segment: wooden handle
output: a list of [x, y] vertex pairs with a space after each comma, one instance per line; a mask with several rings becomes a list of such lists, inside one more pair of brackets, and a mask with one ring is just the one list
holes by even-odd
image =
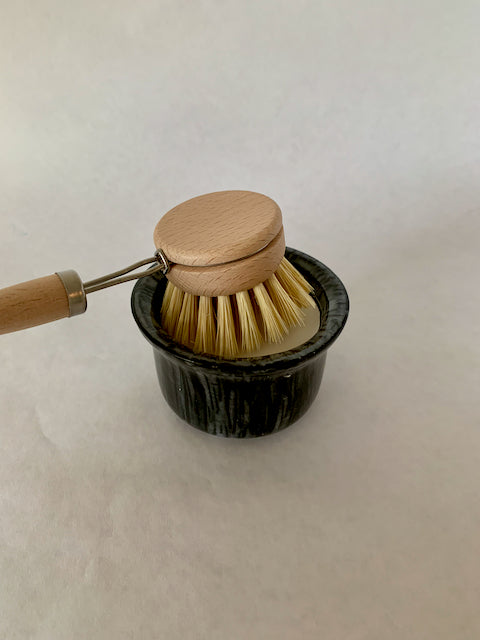
[[46, 323], [70, 316], [71, 312], [68, 292], [61, 276], [55, 274], [14, 285], [0, 290], [0, 334], [3, 334], [20, 330]]

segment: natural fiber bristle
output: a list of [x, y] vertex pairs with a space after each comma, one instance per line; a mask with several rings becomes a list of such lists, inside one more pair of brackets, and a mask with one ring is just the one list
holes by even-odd
[[[175, 289], [174, 285], [169, 281], [167, 280], [166, 288], [164, 293], [162, 305], [162, 315], [164, 310], [170, 305], [173, 293]], [[164, 319], [162, 316], [162, 323]]]
[[198, 317], [198, 323], [193, 351], [197, 353], [215, 353], [216, 333], [215, 315], [214, 313], [213, 298], [205, 296], [199, 296]]
[[286, 326], [268, 293], [263, 283], [261, 283], [253, 288], [254, 295], [261, 314], [263, 325], [264, 334], [267, 341], [272, 342], [279, 342], [288, 330]]
[[307, 292], [310, 293], [313, 291], [313, 287], [310, 284], [305, 278], [294, 266], [290, 261], [284, 257], [281, 262], [281, 268], [285, 268], [291, 275], [294, 280], [296, 280], [297, 284]]
[[240, 357], [243, 352], [255, 352], [261, 345], [263, 341], [279, 343], [288, 332], [289, 328], [303, 324], [304, 308], [308, 306], [315, 307], [315, 302], [310, 294], [313, 289], [307, 281], [287, 259], [283, 258], [275, 274], [263, 283], [259, 283], [253, 289], [242, 291], [232, 295], [213, 298], [185, 293], [169, 281], [166, 286], [161, 311], [161, 322], [166, 332], [178, 342], [192, 349], [196, 353], [203, 353], [228, 358]]
[[216, 348], [216, 354], [221, 357], [232, 358], [237, 356], [239, 351], [238, 345], [236, 337], [236, 332], [234, 318], [230, 296], [218, 296], [217, 301], [217, 325]]
[[294, 266], [284, 257], [275, 273], [275, 274], [283, 288], [291, 299], [300, 307], [304, 308], [310, 306], [315, 308], [315, 303], [310, 294], [313, 290], [313, 288]]
[[180, 343], [187, 346], [193, 346], [195, 340], [196, 334], [198, 314], [198, 297], [189, 293], [185, 293], [181, 310], [175, 330], [174, 337], [175, 340]]
[[250, 296], [249, 291], [242, 291], [235, 294], [238, 312], [239, 331], [240, 335], [241, 347], [243, 351], [254, 351], [261, 346], [262, 336], [259, 328]]
[[175, 286], [170, 282], [168, 281], [162, 304], [161, 317], [162, 324], [167, 332], [172, 336], [174, 335], [176, 327], [181, 310], [184, 296], [184, 292]]
[[274, 275], [265, 282], [266, 288], [271, 299], [280, 316], [288, 327], [304, 325], [304, 312], [293, 300], [289, 294], [284, 289], [275, 275]]

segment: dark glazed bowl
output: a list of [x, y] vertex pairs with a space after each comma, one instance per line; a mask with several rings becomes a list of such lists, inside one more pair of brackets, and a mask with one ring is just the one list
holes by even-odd
[[239, 438], [263, 436], [281, 430], [299, 419], [308, 409], [317, 395], [324, 369], [327, 351], [342, 331], [348, 317], [349, 301], [345, 288], [337, 276], [319, 261], [294, 249], [287, 248], [286, 256], [314, 287], [313, 295], [320, 312], [320, 325], [316, 334], [309, 340], [296, 348], [276, 354], [262, 357], [225, 360], [211, 356], [197, 355], [173, 341], [161, 328], [158, 318], [166, 283], [165, 276], [148, 276], [138, 280], [132, 292], [132, 312], [141, 331], [153, 347], [158, 378], [165, 399], [178, 416], [197, 428], [211, 434]]

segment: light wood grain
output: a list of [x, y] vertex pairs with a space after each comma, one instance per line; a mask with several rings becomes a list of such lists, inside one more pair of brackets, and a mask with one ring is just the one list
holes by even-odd
[[17, 331], [70, 316], [67, 292], [57, 273], [49, 276], [43, 277], [18, 284], [0, 290], [0, 334]]
[[262, 194], [246, 191], [222, 191], [196, 197], [177, 206], [164, 215], [157, 225], [154, 232], [154, 241], [157, 248], [161, 248], [172, 262], [189, 266], [215, 265], [224, 262], [241, 259], [260, 250], [271, 242], [278, 234], [282, 226], [282, 218], [280, 208], [272, 199]]
[[273, 241], [262, 251], [250, 257], [229, 264], [204, 267], [192, 267], [174, 264], [167, 276], [170, 281], [182, 290], [197, 295], [212, 296], [228, 295], [249, 289], [269, 278], [275, 271], [280, 263], [285, 252], [285, 241], [283, 227]]

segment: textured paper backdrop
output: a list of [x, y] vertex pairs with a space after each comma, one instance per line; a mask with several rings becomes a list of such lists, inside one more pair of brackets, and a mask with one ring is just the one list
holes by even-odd
[[351, 316], [344, 332], [329, 354], [322, 389], [310, 413], [282, 434], [255, 441], [227, 441], [204, 435], [179, 422], [158, 391], [151, 351], [137, 329], [129, 312], [130, 284], [90, 296], [87, 315], [0, 338], [0, 638], [8, 640], [121, 639], [298, 640], [474, 639], [480, 637], [480, 500], [479, 347], [480, 77], [479, 4], [473, 1], [293, 2], [62, 2], [4, 2], [0, 24], [0, 286], [73, 267], [87, 280], [151, 254], [153, 225], [167, 209], [196, 194], [231, 188], [258, 190], [275, 198], [283, 209], [288, 244], [320, 258], [342, 278], [351, 296]]

